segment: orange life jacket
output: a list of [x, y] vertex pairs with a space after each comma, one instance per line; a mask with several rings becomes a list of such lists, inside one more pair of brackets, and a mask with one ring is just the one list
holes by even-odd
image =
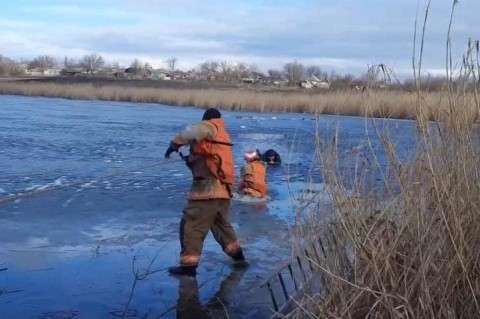
[[262, 197], [267, 196], [268, 192], [268, 188], [265, 181], [266, 177], [266, 168], [264, 164], [262, 162], [258, 161], [254, 161], [248, 164], [251, 165], [253, 171], [252, 175], [245, 178], [244, 179], [244, 180], [249, 182], [250, 185], [246, 188], [250, 188], [260, 193]]
[[207, 121], [217, 126], [217, 133], [214, 140], [204, 140], [198, 143], [192, 144], [191, 151], [195, 155], [201, 155], [205, 157], [207, 166], [210, 172], [219, 180], [224, 184], [234, 185], [234, 171], [235, 173], [233, 154], [231, 141], [230, 137], [225, 128], [224, 120], [216, 118]]

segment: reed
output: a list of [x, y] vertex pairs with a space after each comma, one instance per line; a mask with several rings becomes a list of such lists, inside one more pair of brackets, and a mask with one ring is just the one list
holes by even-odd
[[[381, 117], [403, 119], [415, 119], [417, 115], [416, 94], [406, 91], [370, 91], [362, 93], [351, 91], [338, 91], [315, 93], [292, 91], [283, 92], [277, 91], [267, 92], [233, 88], [225, 89], [163, 89], [148, 87], [130, 87], [110, 85], [101, 86], [90, 84], [68, 84], [2, 81], [0, 85], [0, 93], [34, 96], [57, 97], [72, 99], [139, 102], [144, 103], [156, 103], [181, 106], [212, 107], [231, 110], [267, 112], [302, 112], [316, 114], [327, 114]], [[444, 120], [448, 113], [449, 102], [445, 93], [439, 92], [423, 93], [422, 100], [425, 110], [423, 114], [427, 119], [437, 119]], [[470, 93], [462, 96], [464, 106], [467, 112], [475, 113], [475, 95]]]
[[[350, 181], [340, 171], [336, 137], [318, 137], [318, 158], [332, 203], [331, 218], [326, 222], [318, 216], [326, 213], [313, 209], [308, 215], [315, 220], [301, 224], [296, 243], [301, 244], [308, 238], [317, 242], [320, 237], [326, 252], [312, 261], [324, 282], [322, 292], [304, 299], [298, 310], [287, 317], [295, 318], [480, 318], [480, 312], [480, 146], [480, 129], [476, 123], [480, 106], [477, 97], [479, 86], [479, 41], [470, 41], [460, 71], [460, 85], [453, 86], [453, 78], [441, 97], [441, 108], [436, 108], [429, 102], [430, 96], [418, 87], [415, 98], [417, 133], [411, 144], [416, 146], [413, 156], [407, 160], [398, 154], [395, 138], [383, 130], [376, 131], [387, 160], [386, 167], [381, 167], [375, 159], [360, 169]], [[380, 178], [381, 193], [367, 184], [371, 174]], [[447, 73], [453, 70], [448, 66]]]

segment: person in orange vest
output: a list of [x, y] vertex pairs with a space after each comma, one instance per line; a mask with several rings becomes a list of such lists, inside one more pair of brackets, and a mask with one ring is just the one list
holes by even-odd
[[169, 158], [172, 152], [177, 152], [182, 146], [190, 145], [190, 153], [186, 159], [187, 165], [191, 170], [193, 177], [191, 188], [188, 197], [188, 203], [184, 209], [179, 231], [181, 248], [180, 257], [180, 265], [170, 268], [169, 272], [174, 275], [182, 275], [195, 276], [200, 259], [204, 240], [210, 229], [215, 239], [221, 246], [224, 252], [230, 256], [238, 265], [246, 265], [245, 258], [234, 229], [229, 219], [229, 210], [234, 182], [234, 164], [231, 140], [219, 111], [213, 107], [204, 112], [202, 121], [175, 136], [165, 154], [165, 158]]
[[241, 170], [241, 181], [238, 189], [238, 193], [244, 195], [248, 195], [257, 198], [263, 198], [268, 195], [268, 190], [265, 179], [266, 179], [266, 166], [262, 161], [261, 157], [257, 151], [247, 151], [244, 155], [245, 163]]

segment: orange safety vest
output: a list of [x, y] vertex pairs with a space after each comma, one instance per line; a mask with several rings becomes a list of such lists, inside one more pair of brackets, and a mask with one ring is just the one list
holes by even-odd
[[231, 141], [230, 137], [225, 128], [224, 120], [215, 118], [207, 121], [217, 126], [217, 133], [214, 140], [202, 140], [201, 142], [192, 144], [191, 151], [194, 155], [203, 155], [206, 159], [206, 164], [210, 172], [219, 180], [224, 184], [234, 185], [234, 173], [235, 175], [234, 161]]
[[247, 187], [259, 192], [260, 193], [262, 197], [267, 196], [268, 190], [268, 188], [265, 181], [266, 177], [266, 168], [264, 164], [262, 162], [258, 161], [254, 161], [248, 164], [251, 165], [253, 172], [252, 176], [244, 179], [252, 184], [250, 185], [252, 186]]

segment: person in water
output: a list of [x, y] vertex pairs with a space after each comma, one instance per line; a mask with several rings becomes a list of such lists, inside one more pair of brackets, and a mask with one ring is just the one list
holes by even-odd
[[266, 178], [266, 167], [262, 160], [257, 151], [247, 151], [244, 155], [245, 163], [241, 170], [241, 180], [238, 189], [238, 193], [242, 195], [247, 195], [251, 196], [255, 198], [264, 198], [268, 193], [268, 188], [265, 180]]
[[261, 156], [263, 161], [269, 165], [273, 166], [280, 165], [281, 163], [281, 158], [278, 152], [277, 152], [273, 149], [269, 149], [262, 155]]

